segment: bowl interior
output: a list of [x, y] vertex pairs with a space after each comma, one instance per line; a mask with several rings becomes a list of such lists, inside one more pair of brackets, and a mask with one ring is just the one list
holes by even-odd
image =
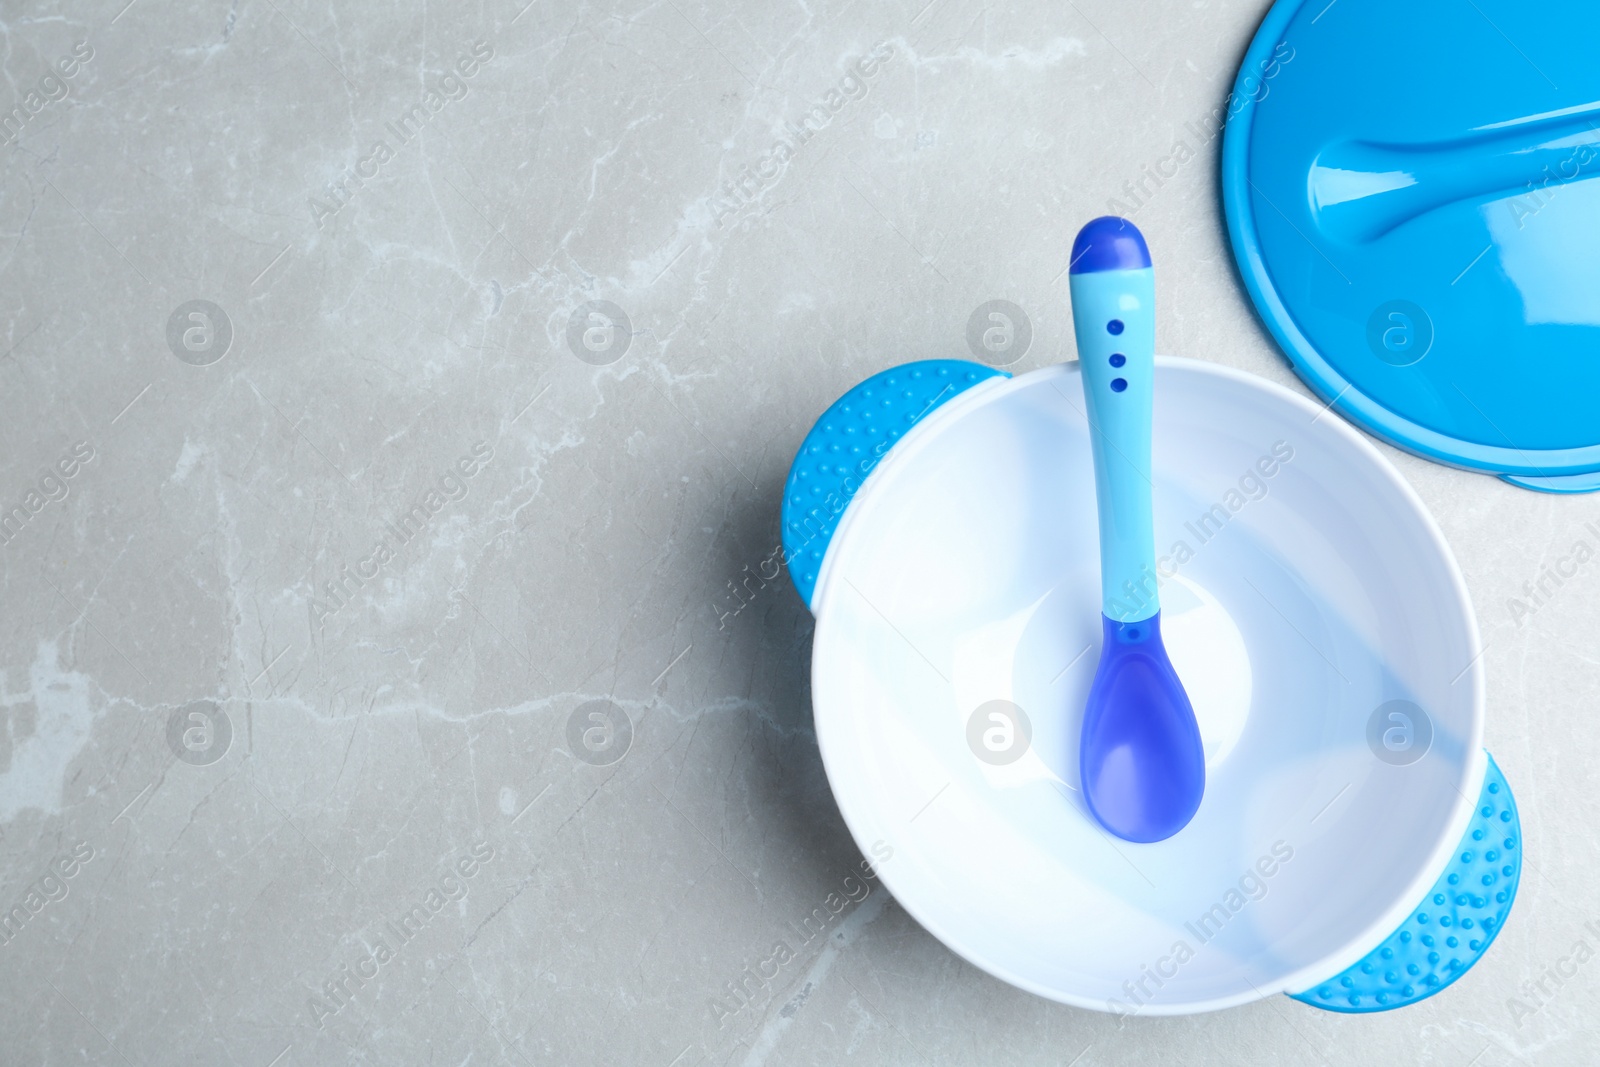
[[1205, 1010], [1305, 986], [1335, 973], [1388, 933], [1428, 887], [1465, 823], [1479, 771], [1480, 679], [1472, 613], [1452, 558], [1418, 501], [1375, 450], [1334, 416], [1280, 388], [1206, 363], [1158, 360], [1153, 481], [1163, 627], [1169, 653], [1194, 702], [1207, 749], [1207, 794], [1192, 824], [1169, 841], [1138, 846], [1110, 837], [1089, 819], [1077, 788], [1077, 730], [1100, 648], [1098, 548], [1089, 440], [1076, 364], [979, 385], [931, 416], [902, 441], [861, 488], [830, 545], [814, 598], [813, 702], [824, 763], [841, 810], [863, 850], [893, 851], [879, 872], [899, 902], [948, 946], [998, 976], [1045, 996], [1091, 1008], [1158, 1013]]

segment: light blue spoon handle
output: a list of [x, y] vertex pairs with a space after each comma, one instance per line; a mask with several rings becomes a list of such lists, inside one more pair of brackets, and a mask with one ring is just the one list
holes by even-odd
[[1151, 448], [1154, 340], [1154, 274], [1145, 241], [1133, 225], [1124, 219], [1108, 216], [1091, 221], [1079, 234], [1073, 248], [1070, 286], [1079, 359], [1089, 421], [1097, 493], [1104, 616], [1114, 621], [1128, 623], [1147, 619], [1159, 611], [1152, 520]]

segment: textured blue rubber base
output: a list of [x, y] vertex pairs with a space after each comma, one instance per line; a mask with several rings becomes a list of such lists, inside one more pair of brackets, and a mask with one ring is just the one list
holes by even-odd
[[796, 590], [809, 606], [828, 543], [849, 501], [891, 446], [915, 424], [945, 402], [987, 379], [1011, 376], [1003, 371], [970, 361], [944, 360], [909, 363], [877, 374], [851, 389], [826, 411], [809, 432], [791, 466], [784, 493], [781, 516], [784, 556]]
[[1452, 862], [1406, 922], [1356, 965], [1292, 998], [1325, 1010], [1349, 1013], [1384, 1011], [1413, 1003], [1437, 993], [1459, 978], [1483, 955], [1498, 934], [1511, 907], [1519, 883], [1521, 847], [1520, 823], [1510, 788], [1491, 756], [1475, 814]]

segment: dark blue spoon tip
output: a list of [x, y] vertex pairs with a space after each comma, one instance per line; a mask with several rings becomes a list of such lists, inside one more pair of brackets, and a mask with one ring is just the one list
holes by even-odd
[[1163, 647], [1159, 613], [1147, 619], [1123, 624], [1103, 616], [1103, 648], [1085, 711], [1080, 754], [1080, 772], [1084, 798], [1094, 818], [1111, 833], [1130, 842], [1147, 843], [1168, 839], [1188, 824], [1198, 810], [1205, 788], [1204, 748], [1191, 703]]
[[1115, 216], [1104, 216], [1092, 220], [1079, 231], [1074, 243], [1070, 263], [1070, 274], [1083, 274], [1105, 271], [1150, 268], [1152, 264], [1147, 245], [1141, 233], [1129, 220]]

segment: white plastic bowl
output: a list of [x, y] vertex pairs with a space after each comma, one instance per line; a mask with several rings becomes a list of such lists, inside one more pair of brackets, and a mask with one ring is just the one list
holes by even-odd
[[[1276, 385], [1208, 363], [1160, 357], [1155, 391], [1154, 510], [1158, 554], [1175, 573], [1160, 589], [1166, 647], [1195, 704], [1208, 756], [1206, 796], [1191, 825], [1164, 843], [1137, 845], [1111, 838], [1089, 819], [1077, 789], [1077, 730], [1099, 651], [1100, 622], [1094, 486], [1079, 374], [1075, 363], [978, 383], [915, 423], [863, 482], [828, 543], [810, 603], [816, 616], [812, 678], [816, 729], [829, 780], [846, 822], [866, 855], [893, 851], [878, 873], [901, 906], [959, 955], [1012, 984], [1066, 1004], [1121, 1013], [1180, 1014], [1221, 1008], [1331, 980], [1403, 924], [1451, 860], [1485, 778], [1478, 634], [1464, 584], [1445, 542], [1415, 494], [1365, 439], [1318, 406]], [[977, 759], [968, 742], [968, 718], [989, 700], [1014, 701], [1033, 727], [1027, 753], [1000, 767]], [[1395, 699], [1424, 708], [1433, 734], [1424, 756], [1405, 765], [1379, 758], [1367, 737], [1375, 711]]]

